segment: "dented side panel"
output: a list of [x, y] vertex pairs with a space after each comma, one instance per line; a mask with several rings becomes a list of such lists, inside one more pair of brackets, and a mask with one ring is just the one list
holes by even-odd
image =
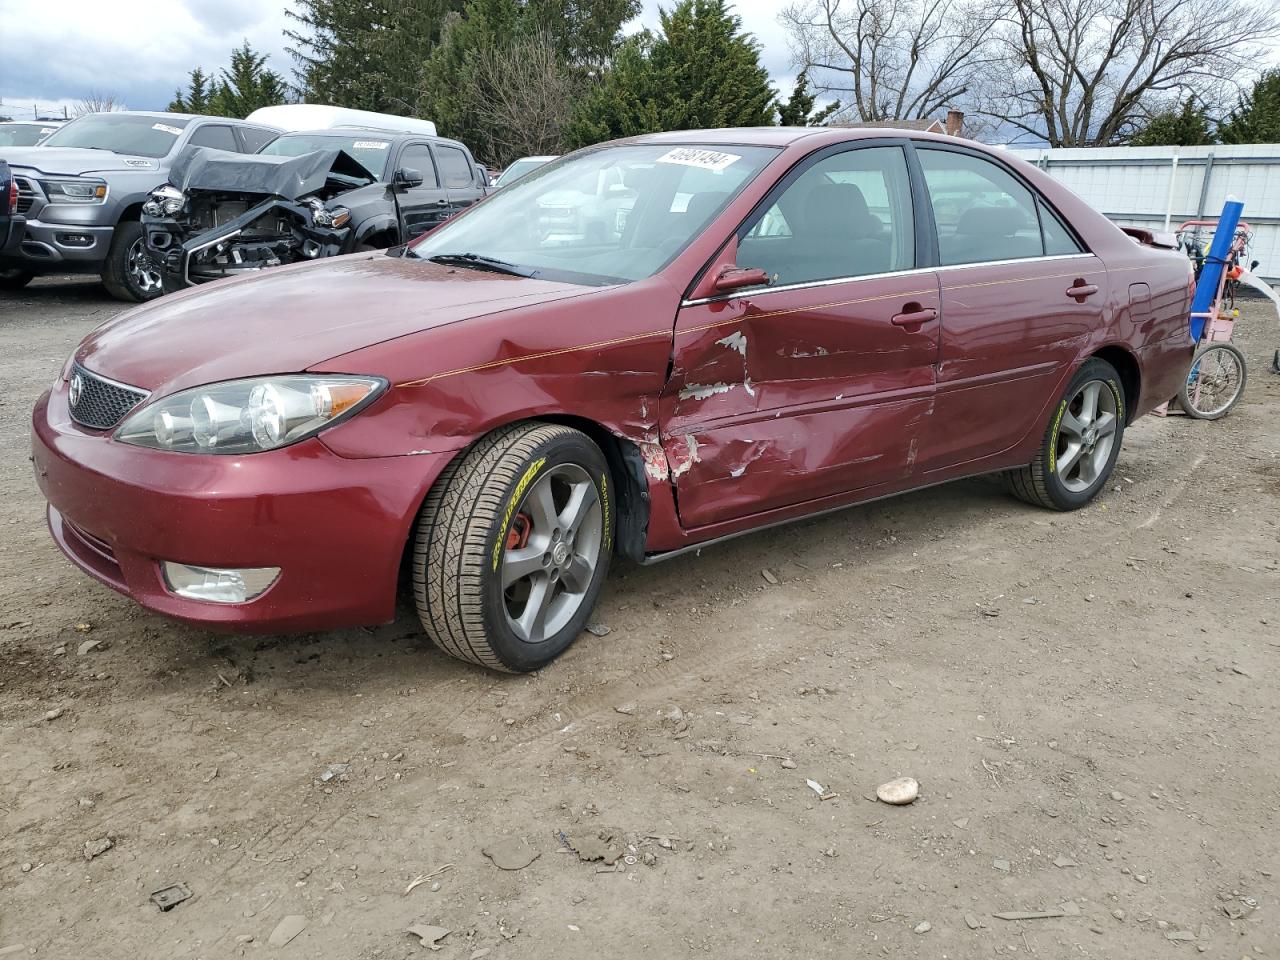
[[676, 491], [680, 520], [687, 528], [717, 523], [765, 510], [884, 483], [910, 475], [920, 454], [932, 408], [939, 335], [936, 321], [908, 328], [893, 324], [895, 314], [940, 308], [937, 274], [917, 273], [750, 294], [683, 307], [677, 320], [672, 375], [662, 398], [662, 443]]

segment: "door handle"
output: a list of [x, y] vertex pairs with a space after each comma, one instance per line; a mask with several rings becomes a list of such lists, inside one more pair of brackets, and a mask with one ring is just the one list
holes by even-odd
[[435, 206], [444, 207], [449, 205], [449, 200], [441, 198], [433, 202]]
[[917, 327], [923, 324], [937, 319], [937, 310], [933, 308], [923, 308], [918, 304], [909, 303], [904, 306], [904, 312], [894, 315], [891, 319], [891, 324], [902, 327]]
[[1067, 296], [1081, 303], [1088, 297], [1098, 293], [1098, 288], [1096, 284], [1087, 283], [1081, 278], [1077, 278], [1066, 292]]

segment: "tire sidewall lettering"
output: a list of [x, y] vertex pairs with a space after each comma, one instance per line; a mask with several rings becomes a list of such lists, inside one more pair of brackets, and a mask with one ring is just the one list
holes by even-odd
[[503, 550], [509, 533], [511, 523], [530, 486], [547, 462], [547, 457], [543, 456], [534, 461], [525, 471], [513, 489], [497, 534], [492, 553], [492, 566], [494, 573], [498, 570], [501, 562]]

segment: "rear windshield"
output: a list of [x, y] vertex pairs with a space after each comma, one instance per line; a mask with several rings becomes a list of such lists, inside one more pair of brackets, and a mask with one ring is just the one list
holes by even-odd
[[548, 160], [524, 158], [514, 162], [502, 173], [497, 182], [496, 186], [504, 186], [545, 164]]
[[377, 178], [382, 180], [391, 150], [391, 141], [374, 133], [363, 133], [358, 135], [303, 135], [285, 134], [268, 145], [259, 152], [264, 155], [297, 156], [321, 150], [340, 149], [350, 154]]
[[54, 125], [25, 124], [0, 124], [0, 146], [32, 146], [57, 129]]
[[164, 157], [169, 153], [190, 121], [186, 118], [101, 113], [81, 117], [61, 127], [44, 141], [43, 145], [53, 147], [101, 149], [119, 154], [155, 158]]

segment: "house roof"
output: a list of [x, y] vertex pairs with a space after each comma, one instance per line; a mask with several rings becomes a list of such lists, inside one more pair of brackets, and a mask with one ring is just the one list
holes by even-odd
[[833, 123], [829, 126], [843, 128], [894, 128], [925, 132], [945, 133], [945, 126], [940, 120], [923, 118], [917, 119], [870, 121], [863, 121], [839, 123]]

